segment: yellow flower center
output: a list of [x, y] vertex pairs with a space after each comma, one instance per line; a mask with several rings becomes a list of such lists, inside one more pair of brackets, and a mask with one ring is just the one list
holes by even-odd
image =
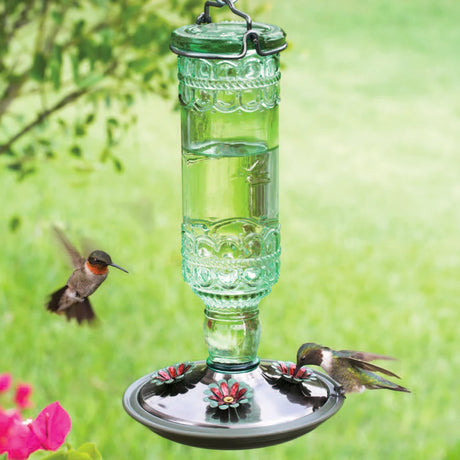
[[224, 402], [227, 403], [231, 403], [235, 400], [234, 399], [232, 396], [225, 396], [223, 399]]

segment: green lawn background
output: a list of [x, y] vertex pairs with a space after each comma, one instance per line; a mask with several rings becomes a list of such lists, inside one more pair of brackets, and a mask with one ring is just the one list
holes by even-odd
[[[455, 0], [273, 1], [273, 8], [258, 20], [279, 24], [287, 31], [290, 47], [283, 55], [282, 100], [280, 118], [280, 204], [283, 246], [281, 279], [261, 305], [262, 336], [259, 357], [294, 361], [298, 345], [311, 340], [337, 348], [354, 348], [394, 355], [401, 360], [389, 364], [413, 394], [378, 391], [348, 396], [341, 411], [313, 432], [289, 443], [245, 452], [205, 451], [173, 443], [153, 434], [129, 417], [120, 406], [123, 392], [132, 381], [156, 369], [183, 360], [195, 360], [207, 357], [201, 331], [203, 306], [180, 277], [180, 156], [179, 117], [168, 102], [146, 97], [135, 107], [141, 122], [123, 141], [119, 151], [126, 170], [118, 175], [110, 165], [93, 163], [103, 139], [89, 138], [86, 147], [87, 169], [76, 171], [71, 157], [44, 163], [38, 173], [17, 184], [12, 173], [0, 168], [0, 372], [12, 372], [16, 378], [35, 385], [33, 416], [47, 403], [58, 399], [72, 416], [73, 428], [68, 439], [74, 446], [94, 440], [106, 460], [142, 460], [187, 458], [244, 459], [459, 459], [458, 413], [460, 260], [460, 58], [460, 2]], [[48, 294], [63, 284], [71, 272], [50, 231], [51, 224], [63, 225], [76, 243], [87, 236], [130, 271], [129, 276], [115, 269], [92, 301], [103, 324], [97, 328], [78, 327], [48, 314], [42, 306]], [[16, 232], [9, 232], [8, 220], [20, 215], [22, 224]]]

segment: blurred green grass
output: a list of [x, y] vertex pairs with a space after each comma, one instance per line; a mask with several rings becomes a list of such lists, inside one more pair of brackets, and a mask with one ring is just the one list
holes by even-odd
[[[458, 414], [460, 259], [460, 158], [459, 154], [460, 62], [458, 58], [460, 3], [454, 0], [295, 1], [290, 3], [275, 0], [273, 9], [259, 20], [280, 24], [287, 32], [291, 48], [283, 54], [280, 161], [280, 201], [283, 249], [281, 279], [261, 305], [263, 332], [258, 355], [265, 358], [293, 360], [299, 343], [313, 341], [339, 348], [357, 348], [400, 357], [391, 367], [414, 392], [410, 395], [381, 391], [349, 396], [340, 412], [314, 432], [283, 445], [246, 452], [207, 451], [178, 445], [150, 433], [126, 415], [121, 406], [122, 393], [132, 381], [158, 368], [182, 360], [204, 359], [206, 351], [202, 336], [202, 305], [180, 277], [180, 199], [179, 118], [166, 102], [146, 97], [137, 107], [140, 125], [123, 140], [121, 150], [126, 172], [117, 175], [110, 165], [96, 165], [94, 172], [74, 172], [72, 159], [46, 162], [39, 172], [18, 185], [12, 174], [0, 169], [1, 214], [0, 301], [0, 371], [13, 371], [15, 378], [34, 383], [36, 409], [56, 399], [71, 413], [73, 427], [68, 440], [74, 445], [94, 440], [106, 459], [202, 459], [205, 455], [218, 459], [304, 458], [317, 459], [439, 459], [460, 457]], [[76, 244], [83, 236], [93, 240], [131, 273], [127, 275], [114, 270], [92, 302], [103, 323], [98, 329], [80, 328], [48, 314], [42, 307], [48, 294], [65, 282], [70, 271], [49, 229], [53, 223], [63, 224]], [[102, 139], [89, 138], [85, 155], [91, 160]], [[22, 220], [17, 232], [9, 232], [8, 220], [17, 214]]]

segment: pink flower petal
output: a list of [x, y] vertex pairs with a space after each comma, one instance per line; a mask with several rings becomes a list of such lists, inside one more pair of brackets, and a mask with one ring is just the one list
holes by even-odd
[[12, 381], [12, 375], [8, 373], [3, 373], [5, 374], [0, 374], [0, 393], [2, 393], [8, 391], [11, 385]]
[[41, 448], [41, 444], [35, 435], [31, 432], [29, 428], [22, 420], [18, 411], [10, 411], [0, 412], [0, 453], [7, 453], [10, 460], [20, 460], [27, 459], [30, 454]]
[[185, 366], [185, 364], [183, 363], [181, 363], [178, 368], [178, 375], [180, 375], [184, 372]]
[[0, 440], [2, 440], [4, 436], [6, 436], [7, 431], [12, 423], [16, 420], [22, 422], [22, 418], [20, 413], [16, 410], [12, 409], [13, 410], [4, 410], [0, 408]]
[[16, 419], [22, 422], [20, 415], [15, 410], [13, 413], [10, 411], [4, 411], [0, 409], [0, 453], [5, 452], [4, 447], [6, 446], [8, 439], [8, 435], [9, 431], [13, 424]]
[[36, 436], [44, 449], [55, 451], [64, 443], [65, 439], [71, 428], [71, 420], [69, 414], [64, 410], [57, 400], [43, 409], [37, 417], [29, 426], [31, 430]]
[[23, 409], [28, 408], [32, 406], [32, 404], [29, 398], [32, 392], [32, 386], [29, 384], [21, 383], [17, 386], [16, 390], [15, 397], [14, 399], [17, 406], [21, 409]]

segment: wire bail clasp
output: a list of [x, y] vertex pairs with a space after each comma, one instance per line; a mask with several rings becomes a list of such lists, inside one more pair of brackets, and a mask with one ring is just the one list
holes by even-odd
[[210, 13], [210, 7], [221, 8], [226, 5], [236, 15], [244, 19], [246, 23], [246, 31], [243, 36], [242, 41], [242, 48], [240, 53], [236, 54], [200, 53], [180, 50], [172, 46], [169, 47], [173, 52], [179, 55], [195, 58], [216, 59], [228, 59], [235, 60], [244, 57], [247, 53], [249, 40], [253, 43], [256, 51], [260, 56], [266, 56], [279, 53], [287, 48], [287, 42], [276, 48], [265, 51], [261, 48], [259, 33], [253, 29], [253, 25], [251, 17], [246, 13], [237, 9], [234, 5], [237, 0], [208, 0], [205, 3], [203, 12], [197, 17], [196, 24], [199, 25], [212, 23], [212, 19]]

